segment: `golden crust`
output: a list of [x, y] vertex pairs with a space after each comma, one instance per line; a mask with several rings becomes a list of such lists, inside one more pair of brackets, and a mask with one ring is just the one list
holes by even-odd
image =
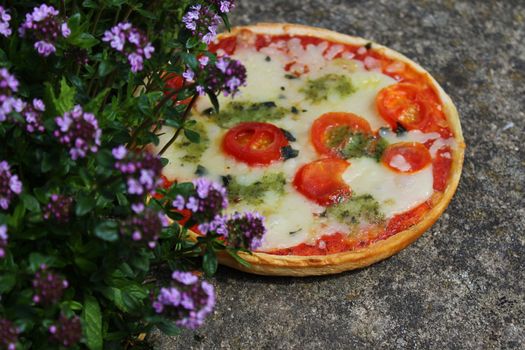
[[[453, 151], [451, 171], [446, 190], [438, 201], [419, 223], [384, 240], [376, 242], [365, 248], [357, 250], [322, 256], [290, 256], [274, 255], [265, 253], [239, 254], [252, 266], [248, 268], [240, 264], [227, 254], [220, 254], [219, 263], [244, 271], [261, 275], [304, 276], [333, 274], [364, 267], [389, 257], [395, 254], [416, 240], [437, 220], [447, 207], [458, 185], [462, 168], [465, 146], [458, 113], [450, 98], [432, 76], [416, 63], [399, 53], [381, 45], [373, 43], [374, 50], [382, 51], [385, 56], [401, 61], [409, 65], [419, 72], [426, 74], [432, 83], [442, 102], [447, 119], [454, 134], [457, 145]], [[324, 29], [292, 24], [259, 23], [255, 25], [235, 28], [229, 33], [221, 34], [220, 38], [239, 35], [247, 31], [259, 34], [277, 35], [282, 34], [314, 36], [342, 43], [356, 45], [364, 45], [370, 41], [362, 38], [346, 35]]]

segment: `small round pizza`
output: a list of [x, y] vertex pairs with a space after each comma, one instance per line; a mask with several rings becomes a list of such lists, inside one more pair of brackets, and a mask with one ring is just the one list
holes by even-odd
[[[220, 56], [226, 55], [241, 61], [247, 69], [247, 83], [235, 97], [219, 97], [220, 111], [216, 113], [207, 97], [199, 98], [191, 114], [201, 135], [201, 143], [192, 143], [180, 137], [163, 155], [170, 160], [163, 174], [169, 181], [189, 181], [200, 175], [223, 182], [228, 191], [231, 212], [257, 211], [264, 215], [268, 232], [261, 247], [252, 254], [240, 254], [251, 266], [242, 266], [226, 254], [218, 259], [225, 265], [258, 274], [300, 276], [330, 274], [363, 267], [391, 256], [414, 241], [437, 220], [450, 201], [459, 182], [465, 146], [457, 111], [450, 98], [433, 78], [420, 66], [397, 52], [367, 40], [317, 28], [288, 24], [261, 24], [235, 28], [229, 33], [221, 35], [209, 48]], [[172, 137], [174, 130], [165, 128], [158, 150]]]

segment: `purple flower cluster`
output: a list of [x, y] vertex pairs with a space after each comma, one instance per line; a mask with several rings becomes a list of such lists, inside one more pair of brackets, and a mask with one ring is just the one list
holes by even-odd
[[196, 192], [196, 196], [191, 196], [187, 199], [180, 195], [178, 195], [171, 205], [178, 210], [189, 209], [192, 213], [192, 218], [199, 223], [198, 228], [203, 234], [214, 231], [218, 234], [226, 237], [228, 233], [226, 227], [226, 218], [220, 213], [228, 207], [228, 203], [226, 189], [220, 185], [204, 178], [199, 178], [193, 181]]
[[227, 224], [229, 234], [228, 238], [230, 243], [237, 247], [247, 248], [245, 249], [255, 250], [261, 246], [266, 232], [266, 228], [264, 224], [264, 217], [255, 212], [246, 212], [244, 213], [235, 213], [228, 219]]
[[80, 319], [77, 315], [71, 318], [67, 318], [64, 314], [61, 314], [57, 322], [49, 327], [48, 330], [50, 334], [50, 340], [59, 344], [67, 348], [72, 346], [78, 343], [82, 336], [82, 328]]
[[158, 157], [146, 152], [139, 153], [135, 152], [130, 152], [122, 145], [112, 150], [112, 154], [116, 160], [115, 164], [115, 168], [121, 172], [127, 179], [127, 193], [138, 198], [137, 204], [132, 205], [132, 209], [139, 214], [144, 208], [142, 204], [144, 197], [149, 194], [153, 194], [155, 189], [159, 186], [162, 167], [162, 163]]
[[226, 56], [224, 56], [217, 59], [215, 66], [209, 68], [208, 76], [205, 82], [205, 86], [197, 86], [197, 91], [201, 94], [203, 94], [205, 90], [216, 92], [223, 91], [225, 96], [231, 95], [233, 96], [237, 94], [241, 86], [245, 86], [247, 76], [246, 69], [240, 61], [232, 59]]
[[149, 247], [153, 249], [155, 247], [163, 228], [168, 226], [169, 222], [167, 218], [163, 213], [154, 211], [154, 210], [147, 208], [148, 209], [143, 209], [141, 213], [122, 222], [120, 230], [122, 235], [131, 237], [132, 240], [138, 242], [146, 242]]
[[55, 121], [59, 129], [55, 130], [54, 136], [58, 138], [60, 143], [64, 144], [70, 147], [69, 153], [72, 159], [84, 158], [88, 152], [97, 152], [100, 144], [101, 131], [98, 126], [98, 122], [94, 115], [90, 113], [84, 112], [81, 106], [77, 105], [72, 111], [64, 113], [62, 117], [55, 118]]
[[161, 289], [156, 299], [152, 305], [158, 315], [162, 313], [177, 319], [176, 325], [190, 329], [195, 329], [203, 324], [207, 316], [212, 312], [215, 305], [215, 295], [213, 286], [205, 281], [200, 281], [198, 277], [188, 272], [175, 271], [172, 275], [174, 282], [171, 287]]
[[24, 118], [26, 123], [25, 127], [27, 132], [31, 133], [38, 132], [43, 133], [45, 130], [42, 120], [42, 116], [45, 109], [45, 105], [42, 100], [38, 99], [33, 99], [32, 104], [24, 104], [24, 109], [20, 112]]
[[131, 23], [121, 22], [104, 33], [102, 41], [109, 42], [111, 47], [125, 55], [130, 63], [132, 72], [136, 73], [143, 70], [143, 64], [145, 59], [150, 59], [155, 49], [146, 36], [140, 31], [132, 26]]
[[34, 8], [32, 13], [27, 13], [25, 21], [22, 24], [19, 29], [20, 36], [24, 37], [29, 33], [36, 41], [34, 46], [40, 55], [46, 57], [57, 51], [55, 45], [58, 39], [59, 35], [66, 39], [71, 33], [71, 32], [66, 22], [59, 18], [59, 11], [52, 6], [42, 4]]
[[9, 206], [12, 199], [17, 195], [21, 193], [22, 189], [22, 184], [17, 175], [14, 175], [11, 173], [9, 164], [5, 161], [0, 161], [0, 209], [7, 210]]
[[48, 271], [46, 266], [43, 264], [35, 274], [32, 284], [35, 293], [33, 297], [33, 301], [38, 304], [49, 305], [57, 303], [61, 298], [65, 289], [68, 287], [68, 282], [62, 277], [52, 272]]
[[9, 13], [1, 6], [0, 7], [0, 35], [2, 35], [6, 37], [10, 36], [12, 33], [12, 31], [10, 27], [10, 23], [11, 17]]
[[7, 247], [8, 241], [7, 226], [5, 225], [0, 225], [0, 258], [4, 258], [5, 256], [5, 248]]
[[44, 220], [53, 220], [60, 223], [64, 223], [68, 222], [71, 216], [73, 204], [73, 198], [69, 196], [62, 195], [56, 194], [52, 194], [49, 203], [44, 207], [42, 211]]
[[9, 320], [0, 318], [0, 349], [12, 350], [16, 350], [16, 345], [18, 334], [18, 332], [13, 323]]
[[232, 0], [210, 0], [210, 2], [214, 4], [216, 6], [219, 13], [227, 13], [231, 11], [235, 6], [234, 1]]
[[14, 93], [18, 91], [19, 82], [14, 76], [10, 74], [8, 70], [4, 68], [0, 68], [0, 123], [6, 120], [9, 113], [14, 112], [12, 111], [21, 112], [24, 107], [24, 102], [20, 99], [13, 96]]
[[[218, 25], [220, 21], [220, 17], [209, 7], [198, 4], [191, 7], [188, 12], [184, 15], [182, 20], [184, 23], [186, 28], [191, 31], [193, 35], [197, 36], [203, 43], [210, 44], [216, 38]], [[226, 5], [222, 8], [226, 9]]]

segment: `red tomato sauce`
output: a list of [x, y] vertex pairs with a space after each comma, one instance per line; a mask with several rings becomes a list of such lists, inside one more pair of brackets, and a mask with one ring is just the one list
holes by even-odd
[[[391, 77], [399, 82], [408, 82], [416, 84], [427, 91], [426, 99], [436, 107], [433, 109], [434, 119], [438, 124], [422, 128], [423, 132], [438, 132], [444, 138], [452, 137], [453, 134], [448, 125], [439, 96], [435, 90], [428, 74], [418, 72], [407, 64], [399, 65], [394, 69], [396, 61], [383, 55], [380, 51], [374, 50], [374, 46], [363, 51], [363, 46], [359, 46], [327, 41], [321, 38], [309, 36], [274, 35], [256, 34], [254, 45], [258, 51], [271, 44], [296, 38], [300, 39], [304, 49], [310, 44], [317, 45], [323, 42], [328, 42], [327, 51], [335, 45], [341, 45], [344, 49], [332, 59], [342, 58], [345, 53], [353, 54], [353, 58], [364, 62], [369, 57], [374, 59], [374, 66], [381, 68], [382, 73]], [[382, 230], [366, 233], [358, 238], [350, 237], [342, 233], [327, 235], [318, 238], [314, 245], [304, 243], [288, 248], [275, 250], [267, 253], [278, 255], [299, 255], [304, 256], [333, 254], [363, 248], [375, 242], [386, 239], [417, 224], [432, 206], [428, 201], [407, 212], [395, 216], [390, 219]], [[445, 190], [450, 173], [452, 161], [450, 157], [452, 153], [449, 147], [439, 149], [436, 156], [432, 161], [433, 166], [434, 190], [441, 192]], [[233, 36], [224, 38], [215, 43], [209, 44], [209, 50], [213, 52], [220, 50], [229, 55], [233, 55], [237, 48], [237, 38]], [[427, 142], [425, 145], [429, 150], [433, 142]], [[287, 66], [288, 70], [295, 62], [290, 62]]]

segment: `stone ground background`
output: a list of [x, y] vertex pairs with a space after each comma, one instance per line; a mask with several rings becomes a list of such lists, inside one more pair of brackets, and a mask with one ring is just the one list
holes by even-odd
[[463, 174], [458, 191], [446, 212], [436, 224], [415, 243], [394, 257], [365, 269], [336, 276], [296, 279], [253, 276], [222, 267], [213, 281], [219, 295], [217, 308], [204, 327], [195, 332], [184, 331], [178, 338], [153, 334], [150, 341], [157, 349], [287, 349], [412, 348], [525, 349], [525, 204], [524, 200], [525, 162], [523, 149], [525, 116], [525, 1], [452, 1], [365, 0], [359, 1], [327, 0], [238, 0], [238, 6], [231, 18], [233, 24], [283, 21], [318, 26], [371, 39], [400, 51], [426, 68], [435, 76], [456, 103], [460, 112], [467, 148]]

